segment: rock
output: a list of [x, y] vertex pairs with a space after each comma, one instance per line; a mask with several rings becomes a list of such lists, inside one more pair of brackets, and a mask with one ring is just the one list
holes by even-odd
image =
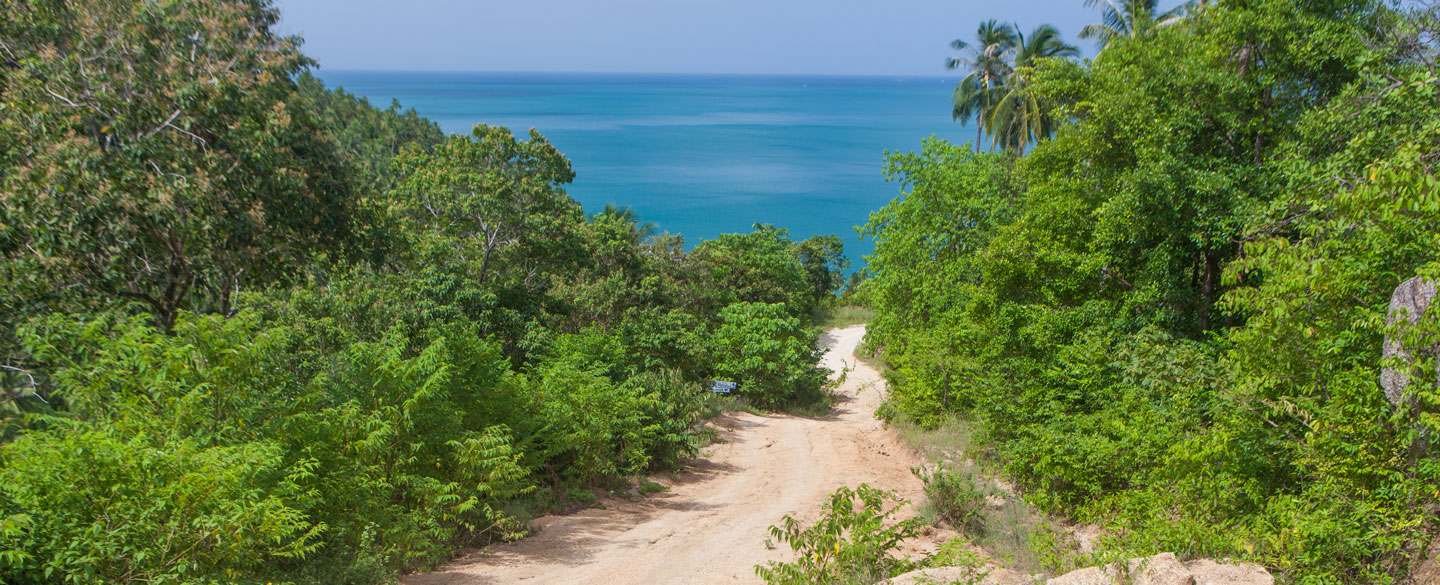
[[1254, 564], [1246, 563], [1238, 564], [1220, 563], [1207, 559], [1185, 563], [1195, 579], [1195, 585], [1273, 585], [1275, 579], [1264, 568]]
[[1077, 570], [1049, 580], [1047, 585], [1195, 585], [1195, 579], [1186, 565], [1178, 560], [1173, 553], [1163, 553], [1152, 557], [1132, 559], [1123, 567], [1118, 563], [1097, 567], [1091, 567]]
[[[951, 567], [924, 569], [896, 576], [881, 585], [949, 585], [953, 583], [964, 585], [1033, 585], [1042, 583], [1046, 585], [1274, 585], [1274, 578], [1261, 566], [1247, 563], [1237, 564], [1206, 559], [1183, 563], [1172, 553], [1163, 553], [1152, 557], [1130, 559], [1123, 568], [1120, 563], [1081, 569], [1047, 580], [1001, 567], [987, 567], [978, 570], [966, 567]], [[986, 575], [982, 579], [975, 581], [980, 574]]]
[[1072, 527], [1069, 531], [1078, 551], [1083, 554], [1087, 554], [1092, 553], [1096, 550], [1098, 541], [1104, 532], [1100, 526], [1091, 524], [1092, 525], [1079, 525]]
[[1049, 580], [1047, 585], [1274, 585], [1274, 579], [1264, 568], [1253, 564], [1238, 564], [1222, 563], [1211, 560], [1201, 560], [1185, 563], [1179, 561], [1173, 553], [1163, 553], [1152, 557], [1132, 559], [1123, 567], [1118, 563], [1104, 566], [1081, 569]]
[[[1037, 581], [1032, 576], [1001, 567], [988, 567], [977, 569], [966, 567], [943, 567], [918, 570], [900, 575], [883, 582], [882, 585], [948, 585], [952, 583], [959, 583], [965, 585], [1032, 585]], [[985, 576], [978, 581], [974, 580], [981, 574]]]
[[[1437, 295], [1437, 287], [1435, 282], [1417, 276], [1402, 283], [1394, 289], [1386, 322], [1387, 327], [1394, 325], [1399, 318], [1413, 325], [1422, 319]], [[1409, 404], [1413, 402], [1413, 397], [1407, 398], [1405, 390], [1408, 385], [1409, 372], [1404, 368], [1384, 367], [1381, 372], [1380, 382], [1388, 400], [1393, 406], [1400, 406], [1402, 402]], [[1383, 347], [1383, 359], [1397, 358], [1408, 364], [1412, 362], [1412, 348], [1406, 348], [1396, 336], [1386, 335]], [[1435, 356], [1440, 350], [1436, 343], [1418, 349], [1421, 355]], [[1440, 373], [1440, 364], [1437, 364], [1437, 373]]]

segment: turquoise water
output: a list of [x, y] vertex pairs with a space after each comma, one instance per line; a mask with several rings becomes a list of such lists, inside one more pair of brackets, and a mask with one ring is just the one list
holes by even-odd
[[918, 150], [922, 139], [933, 134], [959, 143], [973, 139], [973, 130], [951, 121], [949, 98], [955, 81], [932, 78], [496, 73], [371, 72], [320, 70], [318, 75], [331, 86], [341, 86], [383, 107], [393, 98], [439, 123], [446, 132], [467, 132], [476, 122], [507, 126], [520, 135], [534, 126], [571, 159], [577, 178], [567, 191], [592, 213], [609, 203], [632, 207], [643, 219], [685, 237], [688, 245], [721, 233], [747, 231], [757, 222], [788, 228], [795, 239], [826, 233], [841, 235], [855, 267], [870, 250], [869, 242], [860, 242], [853, 228], [899, 193], [900, 185], [883, 180], [884, 150]]

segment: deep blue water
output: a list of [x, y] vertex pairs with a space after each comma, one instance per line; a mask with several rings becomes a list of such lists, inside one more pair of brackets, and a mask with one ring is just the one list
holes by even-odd
[[853, 227], [900, 193], [900, 185], [883, 180], [884, 150], [918, 151], [922, 139], [933, 134], [959, 143], [973, 139], [973, 130], [951, 121], [949, 100], [955, 79], [926, 78], [513, 73], [370, 72], [322, 70], [317, 73], [330, 87], [341, 86], [383, 108], [395, 99], [439, 123], [446, 132], [467, 132], [476, 123], [508, 126], [520, 136], [534, 126], [571, 159], [578, 178], [566, 190], [591, 213], [610, 203], [631, 207], [645, 220], [685, 236], [688, 246], [721, 233], [747, 231], [757, 222], [788, 228], [795, 240], [819, 233], [840, 234], [856, 268], [872, 246], [859, 241]]

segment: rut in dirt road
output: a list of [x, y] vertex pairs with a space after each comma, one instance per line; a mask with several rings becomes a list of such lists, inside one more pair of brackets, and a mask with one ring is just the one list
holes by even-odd
[[807, 520], [815, 518], [826, 496], [838, 487], [865, 484], [892, 490], [913, 501], [920, 496], [921, 484], [908, 470], [921, 461], [873, 416], [885, 384], [878, 372], [851, 357], [864, 332], [864, 325], [828, 331], [821, 339], [828, 351], [821, 363], [836, 375], [846, 367], [852, 368], [838, 391], [839, 401], [831, 414], [821, 418], [735, 413], [716, 418], [723, 442], [708, 447], [708, 455], [691, 461], [673, 481], [662, 480], [671, 490], [642, 498], [605, 500], [605, 509], [589, 509], [572, 515], [544, 517], [532, 524], [537, 533], [521, 541], [474, 552], [431, 573], [410, 575], [401, 580], [407, 585], [553, 584], [576, 585], [676, 584], [685, 585], [760, 583], [752, 567], [765, 561], [789, 559], [789, 550], [766, 549], [767, 528], [788, 514]]

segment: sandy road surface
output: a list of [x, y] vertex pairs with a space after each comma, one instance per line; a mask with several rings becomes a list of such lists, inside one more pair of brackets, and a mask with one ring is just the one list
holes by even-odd
[[820, 339], [829, 349], [822, 364], [838, 374], [844, 366], [853, 368], [839, 390], [840, 400], [832, 414], [821, 418], [738, 413], [716, 419], [724, 441], [706, 448], [707, 455], [692, 462], [672, 482], [657, 478], [671, 490], [642, 498], [606, 500], [606, 508], [537, 519], [538, 535], [469, 554], [431, 573], [403, 577], [405, 585], [553, 584], [558, 585], [687, 585], [760, 583], [753, 570], [754, 564], [790, 558], [789, 550], [765, 548], [766, 529], [788, 513], [807, 520], [816, 517], [824, 498], [840, 486], [870, 485], [899, 491], [905, 498], [918, 502], [921, 486], [908, 470], [920, 460], [873, 417], [884, 383], [876, 371], [852, 358], [853, 350], [864, 334], [864, 325], [830, 331]]

